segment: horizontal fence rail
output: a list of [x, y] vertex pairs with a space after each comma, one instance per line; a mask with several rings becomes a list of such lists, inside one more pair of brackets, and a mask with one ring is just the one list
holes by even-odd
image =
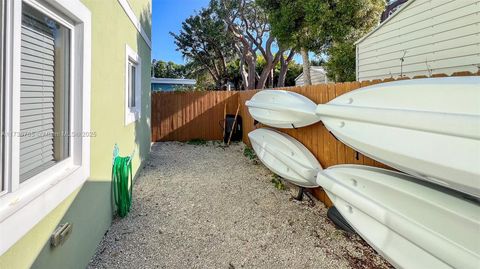
[[[152, 94], [152, 141], [188, 141], [193, 139], [214, 140], [221, 140], [223, 135], [222, 129], [225, 103], [227, 106], [227, 114], [235, 114], [238, 105], [240, 105], [240, 114], [243, 125], [243, 141], [246, 145], [251, 146], [248, 136], [248, 132], [261, 127], [261, 124], [254, 125], [254, 120], [250, 115], [245, 104], [258, 90], [238, 91], [234, 92], [222, 91], [188, 92], [161, 92]], [[313, 125], [296, 129], [278, 129], [295, 138], [308, 148], [319, 161], [323, 168], [339, 164], [359, 164], [379, 167], [388, 169], [390, 167], [371, 159], [357, 152], [339, 141], [320, 122]], [[392, 79], [358, 82], [353, 82], [282, 88], [280, 89], [300, 93], [318, 104], [326, 103], [343, 94], [359, 88], [384, 82], [394, 81]], [[318, 188], [313, 190], [314, 195], [328, 206], [333, 205], [322, 189]], [[468, 72], [453, 74], [458, 76], [473, 75]], [[440, 77], [445, 75], [434, 75]]]

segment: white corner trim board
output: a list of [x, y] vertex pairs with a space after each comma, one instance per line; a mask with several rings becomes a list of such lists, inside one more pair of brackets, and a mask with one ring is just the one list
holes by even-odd
[[118, 0], [119, 4], [121, 5], [124, 10], [126, 14], [134, 25], [146, 43], [149, 48], [151, 49], [151, 41], [146, 32], [141, 25], [140, 21], [139, 20], [135, 14], [127, 0]]
[[[13, 92], [20, 87], [20, 63], [19, 50], [22, 4], [24, 2], [59, 21], [65, 15], [71, 23], [72, 37], [72, 66], [70, 70], [72, 75], [72, 97], [71, 102], [73, 114], [70, 120], [73, 122], [71, 129], [77, 135], [70, 138], [71, 153], [70, 157], [36, 175], [21, 184], [18, 179], [18, 168], [19, 160], [18, 143], [13, 139], [6, 137], [5, 142], [11, 152], [6, 158], [6, 163], [10, 163], [6, 172], [7, 184], [6, 193], [0, 194], [0, 256], [9, 249], [69, 196], [81, 187], [90, 175], [90, 116], [91, 82], [91, 11], [79, 1], [63, 0], [48, 0], [49, 5], [43, 5], [44, 1], [30, 0], [9, 0], [5, 34], [8, 41], [5, 50], [7, 54], [5, 74], [5, 89]], [[14, 116], [20, 104], [13, 97], [6, 100], [6, 112], [10, 123], [7, 127], [15, 131]]]

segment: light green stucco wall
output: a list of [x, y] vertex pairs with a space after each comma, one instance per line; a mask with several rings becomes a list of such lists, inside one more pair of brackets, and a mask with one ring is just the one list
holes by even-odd
[[[127, 0], [132, 9], [137, 17], [138, 18], [144, 17], [145, 18], [151, 18], [152, 4], [151, 0]], [[147, 34], [151, 39], [151, 20], [143, 20], [145, 21], [141, 21], [143, 29], [147, 32]]]
[[[116, 0], [81, 0], [92, 12], [92, 67], [91, 108], [91, 130], [96, 132], [96, 137], [91, 138], [91, 176], [81, 188], [73, 193], [11, 248], [0, 257], [0, 268], [13, 268], [18, 269], [31, 267], [38, 268], [84, 268], [93, 254], [99, 242], [111, 223], [112, 210], [110, 177], [113, 145], [118, 142], [122, 155], [128, 155], [136, 148], [133, 164], [135, 173], [144, 160], [148, 158], [150, 145], [150, 73], [151, 51]], [[142, 111], [140, 120], [124, 127], [125, 47], [127, 43], [142, 58]], [[58, 224], [68, 221], [73, 224], [73, 230], [68, 240], [62, 245], [56, 248], [50, 248], [49, 237]], [[151, 0], [130, 0], [132, 8], [144, 25], [148, 25], [145, 30], [150, 37], [151, 11]]]

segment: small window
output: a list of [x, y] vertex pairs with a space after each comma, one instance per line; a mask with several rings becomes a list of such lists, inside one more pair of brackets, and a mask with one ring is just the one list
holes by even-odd
[[125, 89], [125, 126], [139, 119], [140, 118], [141, 104], [141, 60], [139, 56], [127, 45], [126, 50]]
[[128, 93], [128, 103], [129, 108], [135, 108], [135, 102], [136, 82], [136, 75], [135, 77], [136, 71], [136, 63], [129, 61], [129, 70], [128, 77], [129, 81], [128, 86], [129, 84]]
[[20, 183], [69, 157], [69, 135], [70, 61], [70, 30], [53, 19], [24, 3], [22, 9], [21, 48], [21, 60], [20, 117]]

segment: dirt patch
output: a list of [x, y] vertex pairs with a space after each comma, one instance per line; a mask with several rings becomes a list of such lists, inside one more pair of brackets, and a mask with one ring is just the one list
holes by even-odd
[[134, 186], [134, 199], [131, 213], [125, 219], [115, 219], [88, 268], [387, 268], [391, 266], [357, 235], [348, 235], [337, 229], [326, 217], [327, 210], [320, 202], [311, 202], [307, 197], [302, 203], [292, 199], [287, 183], [284, 188], [278, 188], [278, 182], [272, 183], [272, 173], [257, 161], [245, 156], [243, 144], [234, 144], [225, 149], [218, 143], [209, 142], [201, 145], [170, 142], [153, 145], [151, 157]]

